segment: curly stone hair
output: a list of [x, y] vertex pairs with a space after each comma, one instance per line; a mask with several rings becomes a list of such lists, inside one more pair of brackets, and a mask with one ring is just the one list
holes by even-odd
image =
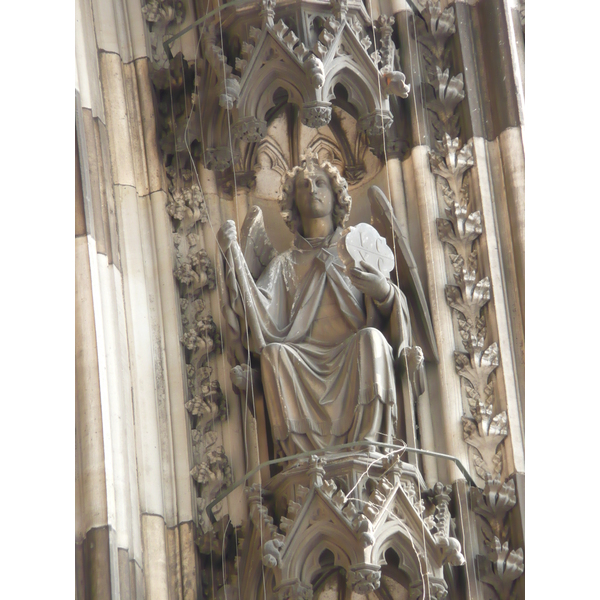
[[299, 172], [306, 172], [318, 168], [323, 170], [328, 176], [335, 195], [335, 202], [332, 216], [334, 227], [344, 227], [349, 218], [352, 204], [352, 200], [349, 194], [347, 182], [340, 174], [337, 168], [327, 161], [321, 163], [315, 155], [309, 153], [301, 158], [301, 164], [286, 173], [282, 178], [281, 196], [279, 200], [279, 206], [282, 218], [290, 230], [295, 233], [301, 229], [301, 219], [295, 203], [295, 192], [296, 178]]

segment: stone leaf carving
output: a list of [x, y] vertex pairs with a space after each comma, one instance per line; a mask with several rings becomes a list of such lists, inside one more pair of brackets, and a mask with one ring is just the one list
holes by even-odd
[[202, 462], [191, 470], [190, 474], [197, 482], [203, 485], [218, 483], [226, 486], [231, 483], [231, 471], [228, 463], [228, 459], [222, 446], [218, 446], [207, 452]]
[[169, 60], [164, 49], [163, 43], [167, 32], [174, 33], [173, 26], [181, 24], [185, 17], [185, 7], [183, 2], [179, 0], [150, 0], [141, 9], [145, 19], [150, 25], [150, 40], [152, 51], [152, 59], [159, 68], [169, 68]]
[[462, 74], [450, 76], [451, 56], [447, 43], [449, 39], [455, 32], [455, 20], [454, 7], [450, 6], [442, 10], [439, 1], [429, 0], [422, 11], [421, 18], [416, 19], [417, 33], [417, 40], [421, 45], [423, 49], [422, 55], [426, 66], [426, 80], [430, 87], [426, 87], [426, 105], [432, 117], [431, 123], [436, 139], [443, 138], [446, 133], [453, 138], [458, 137], [460, 129], [458, 115], [454, 114], [456, 107], [464, 98], [464, 83]]
[[267, 130], [267, 125], [266, 121], [262, 121], [252, 117], [246, 117], [248, 118], [238, 120], [232, 127], [232, 135], [249, 143], [256, 142], [260, 142], [266, 136]]
[[304, 105], [301, 110], [300, 113], [301, 122], [307, 127], [316, 128], [322, 127], [328, 124], [331, 120], [332, 106], [330, 102], [312, 102]]
[[371, 593], [380, 587], [381, 573], [381, 567], [378, 565], [373, 565], [365, 564], [351, 568], [347, 575], [348, 582], [352, 587], [353, 591], [357, 593], [366, 595]]
[[470, 252], [467, 269], [463, 256], [458, 254], [449, 256], [453, 267], [456, 286], [448, 285], [445, 289], [447, 303], [459, 313], [459, 329], [465, 344], [472, 331], [475, 331], [485, 339], [485, 320], [480, 316], [481, 310], [491, 298], [490, 280], [486, 277], [477, 282], [477, 252]]
[[196, 248], [192, 248], [186, 258], [182, 258], [179, 265], [174, 272], [176, 278], [183, 284], [187, 286], [192, 286], [198, 289], [205, 287], [211, 289], [215, 289], [215, 275], [213, 266], [205, 250]]
[[502, 454], [498, 451], [498, 447], [508, 433], [506, 412], [503, 411], [493, 417], [494, 393], [493, 383], [488, 381], [489, 376], [498, 365], [498, 351], [497, 344], [493, 343], [487, 350], [483, 351], [483, 337], [479, 336], [467, 346], [470, 352], [470, 358], [460, 353], [455, 353], [455, 360], [457, 372], [465, 380], [465, 389], [473, 420], [463, 416], [463, 437], [466, 443], [473, 447], [479, 452], [480, 458], [475, 457], [474, 462], [477, 474], [483, 479], [487, 479], [490, 475], [498, 477], [502, 468]]
[[469, 398], [469, 404], [472, 408], [473, 415], [482, 428], [482, 435], [486, 435], [489, 431], [492, 418], [485, 410], [493, 401], [493, 386], [488, 386], [488, 379], [490, 375], [497, 367], [499, 363], [497, 343], [491, 344], [486, 350], [482, 351], [483, 342], [481, 338], [476, 338], [477, 347], [474, 348], [475, 342], [471, 341], [469, 345], [470, 354], [468, 356], [455, 351], [455, 366], [458, 374], [470, 384], [469, 390], [473, 390]]
[[490, 540], [495, 536], [504, 540], [508, 534], [508, 529], [506, 526], [506, 518], [508, 514], [516, 504], [516, 498], [515, 485], [512, 479], [503, 482], [498, 479], [487, 479], [483, 490], [473, 489], [471, 493], [473, 508], [474, 512], [482, 518], [489, 528], [485, 537]]
[[[312, 51], [318, 58], [322, 59], [326, 56], [334, 40], [341, 25], [341, 23], [332, 16], [325, 18], [324, 27], [320, 33], [318, 39], [312, 47]], [[336, 52], [341, 51], [343, 55], [347, 54], [345, 51], [341, 50], [342, 44], [340, 43]]]
[[287, 581], [280, 584], [275, 590], [277, 600], [312, 600], [313, 596], [312, 588], [297, 580]]
[[481, 581], [492, 586], [501, 600], [509, 600], [514, 583], [524, 572], [524, 566], [523, 553], [522, 549], [515, 550], [510, 550], [508, 542], [501, 544], [497, 537], [493, 541], [486, 557], [478, 555], [476, 561], [478, 577]]
[[458, 117], [454, 112], [459, 103], [465, 98], [463, 74], [461, 73], [451, 78], [449, 74], [449, 69], [442, 70], [439, 66], [435, 66], [435, 72], [428, 78], [434, 93], [433, 98], [429, 99], [427, 103], [427, 108], [433, 113], [435, 117], [432, 123], [438, 139], [445, 135], [458, 136], [459, 132]]
[[[220, 384], [216, 381], [209, 381], [213, 369], [207, 366], [195, 368], [188, 364], [188, 389], [193, 398], [185, 406], [196, 426], [192, 429], [192, 446], [194, 466], [189, 473], [199, 486], [199, 493], [196, 501], [198, 508], [198, 525], [204, 533], [208, 532], [212, 527], [204, 510], [207, 504], [225, 487], [231, 484], [231, 468], [223, 447], [217, 444], [219, 437], [215, 429], [215, 423], [226, 419], [226, 410]], [[213, 512], [216, 516], [223, 506], [220, 502], [215, 507]]]
[[375, 22], [375, 26], [380, 35], [380, 43], [379, 48], [381, 56], [382, 69], [386, 69], [393, 70], [394, 61], [395, 45], [392, 40], [393, 28], [395, 21], [395, 17], [382, 14]]
[[184, 333], [182, 340], [183, 345], [190, 351], [192, 351], [198, 358], [198, 364], [201, 365], [208, 361], [208, 355], [215, 351], [220, 343], [220, 336], [217, 331], [217, 328], [212, 317], [209, 315], [198, 320], [189, 330]]
[[[190, 470], [190, 475], [199, 486], [200, 491], [197, 498], [198, 516], [198, 525], [201, 531], [205, 533], [211, 530], [212, 526], [204, 510], [207, 504], [224, 488], [230, 485], [232, 481], [232, 473], [228, 458], [223, 447], [216, 444], [217, 435], [212, 432], [208, 434], [203, 434], [201, 438], [208, 438], [204, 441], [200, 440], [197, 452], [201, 453], [201, 460]], [[218, 503], [213, 509], [213, 513], [217, 516], [222, 509], [222, 504]]]
[[444, 558], [444, 563], [449, 563], [454, 566], [461, 566], [465, 563], [465, 559], [461, 551], [460, 541], [451, 535], [451, 516], [449, 508], [450, 501], [451, 487], [438, 482], [434, 486], [430, 494], [435, 507], [434, 513], [429, 518], [427, 525], [438, 545], [442, 551]]
[[[232, 166], [232, 155], [230, 147], [217, 147], [215, 148], [208, 148], [204, 150], [204, 162], [207, 169], [217, 171], [224, 171]], [[234, 149], [234, 159], [238, 159], [237, 153]]]
[[186, 221], [187, 228], [191, 228], [192, 225], [197, 222], [205, 223], [208, 219], [208, 215], [204, 196], [199, 186], [194, 180], [192, 171], [189, 169], [181, 169], [179, 173], [175, 167], [171, 166], [167, 168], [167, 175], [170, 181], [169, 188], [169, 200], [166, 206], [167, 213], [175, 220], [180, 221]]
[[221, 390], [219, 381], [211, 381], [213, 382], [200, 384], [198, 391], [190, 401], [186, 402], [185, 407], [192, 416], [196, 416], [200, 418], [202, 422], [217, 420], [225, 420], [226, 416], [226, 409], [224, 401], [224, 396]]
[[425, 59], [429, 64], [436, 65], [443, 64], [447, 59], [446, 44], [449, 39], [456, 31], [454, 10], [452, 6], [446, 8], [442, 10], [439, 0], [428, 0], [425, 4], [424, 8], [421, 12], [422, 19], [416, 19], [417, 33], [417, 41], [424, 46], [425, 50], [423, 53]]
[[364, 131], [369, 136], [382, 136], [384, 132], [390, 128], [393, 122], [393, 118], [389, 111], [375, 111], [359, 118], [357, 125], [359, 131]]
[[[476, 421], [463, 416], [462, 418], [463, 426], [463, 438], [467, 444], [474, 448], [478, 451], [479, 455], [474, 457], [474, 464], [477, 475], [484, 480], [491, 476], [495, 477], [499, 476], [502, 470], [502, 453], [497, 449], [508, 433], [506, 428], [499, 433], [491, 433], [487, 435], [481, 435]], [[506, 418], [506, 413], [504, 412], [493, 419], [501, 418]]]
[[162, 151], [167, 164], [177, 165], [177, 174], [174, 168], [167, 167], [167, 175], [171, 179], [170, 186], [178, 189], [192, 181], [185, 182], [180, 181], [184, 174], [182, 170], [190, 168], [190, 157], [187, 149], [195, 142], [200, 143], [201, 137], [200, 131], [193, 128], [188, 127], [193, 111], [197, 109], [197, 97], [194, 92], [198, 74], [193, 63], [189, 65], [180, 52], [162, 68], [153, 68], [150, 73], [157, 97], [158, 142]]
[[[448, 596], [448, 588], [446, 583], [443, 579], [434, 577], [427, 573], [425, 573], [425, 581], [420, 581], [412, 585], [411, 585], [409, 594], [410, 600], [425, 600], [425, 598], [429, 598], [431, 600], [445, 600]], [[426, 597], [426, 590], [428, 591], [428, 595]]]
[[325, 27], [320, 34], [319, 39], [314, 46], [311, 52], [294, 32], [286, 24], [281, 18], [272, 28], [272, 31], [276, 36], [290, 51], [299, 65], [303, 68], [307, 75], [309, 82], [316, 90], [323, 86], [325, 79], [325, 71], [323, 63], [321, 59], [325, 56], [336, 34], [329, 31], [332, 27], [335, 31], [335, 26], [327, 22]]
[[486, 347], [487, 326], [482, 310], [492, 297], [489, 277], [478, 278], [477, 252], [472, 247], [483, 230], [479, 211], [468, 213], [469, 197], [465, 175], [474, 163], [471, 143], [460, 146], [459, 139], [443, 132], [442, 139], [436, 142], [436, 149], [429, 154], [432, 172], [438, 176], [448, 219], [437, 219], [438, 238], [455, 250], [449, 257], [455, 284], [446, 286], [445, 291], [447, 303], [454, 311], [463, 348], [468, 353], [455, 352], [455, 365], [457, 373], [464, 381], [463, 389], [473, 418], [463, 417], [463, 440], [478, 452], [473, 457], [475, 472], [484, 479], [498, 475], [502, 468], [502, 452], [497, 449], [508, 433], [505, 411], [494, 415], [494, 387], [490, 377], [499, 364], [499, 352], [497, 342]]
[[471, 141], [461, 147], [459, 138], [452, 138], [449, 133], [445, 133], [440, 140], [436, 142], [436, 150], [430, 153], [430, 159], [431, 169], [433, 173], [440, 176], [448, 182], [455, 199], [460, 198], [464, 173], [474, 165], [472, 146]]
[[503, 482], [498, 479], [487, 479], [484, 490], [472, 489], [471, 494], [473, 510], [479, 518], [486, 552], [485, 556], [479, 554], [476, 558], [478, 577], [482, 582], [490, 585], [494, 589], [500, 600], [510, 600], [514, 582], [524, 573], [524, 558], [522, 549], [511, 550], [508, 539], [507, 515], [516, 503], [514, 480]]

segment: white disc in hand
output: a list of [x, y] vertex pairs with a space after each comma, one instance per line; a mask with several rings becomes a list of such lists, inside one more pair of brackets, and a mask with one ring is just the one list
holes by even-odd
[[388, 274], [394, 269], [394, 256], [392, 251], [388, 246], [385, 238], [381, 236], [375, 228], [366, 223], [361, 223], [356, 226], [348, 228], [338, 242], [338, 253], [340, 257], [347, 269], [356, 268], [361, 269], [360, 263], [363, 261], [378, 269], [382, 273]]

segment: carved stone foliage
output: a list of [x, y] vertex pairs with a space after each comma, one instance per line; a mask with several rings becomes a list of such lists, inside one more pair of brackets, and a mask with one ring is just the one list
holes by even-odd
[[379, 588], [381, 576], [381, 569], [379, 566], [369, 565], [362, 565], [350, 570], [348, 577], [348, 582], [356, 593], [365, 595], [369, 594]]
[[190, 152], [195, 155], [201, 139], [200, 131], [194, 125], [194, 117], [197, 112], [197, 97], [194, 91], [196, 76], [193, 66], [186, 61], [180, 52], [163, 68], [152, 70], [151, 76], [158, 102], [157, 108], [158, 142], [163, 154], [163, 159], [166, 165], [174, 165], [179, 164], [179, 169], [191, 169]]
[[[231, 483], [231, 469], [220, 438], [220, 424], [227, 416], [225, 401], [220, 384], [213, 376], [213, 368], [210, 364], [212, 358], [221, 346], [220, 334], [212, 316], [206, 312], [209, 305], [209, 293], [216, 285], [213, 264], [201, 243], [198, 226], [208, 221], [207, 205], [192, 169], [181, 168], [180, 160], [175, 156], [172, 164], [165, 169], [169, 183], [166, 210], [172, 220], [175, 262], [173, 271], [174, 277], [178, 283], [180, 296], [181, 346], [186, 365], [187, 387], [187, 399], [185, 406], [190, 418], [193, 466], [190, 473], [196, 485], [199, 532], [208, 533], [212, 528], [203, 509], [222, 489]], [[215, 506], [214, 514], [218, 516], [222, 506]]]
[[471, 492], [473, 510], [479, 518], [480, 528], [484, 543], [485, 555], [479, 555], [475, 558], [479, 579], [494, 589], [499, 600], [511, 600], [514, 583], [524, 573], [524, 560], [522, 547], [515, 550], [510, 550], [509, 529], [506, 522], [508, 513], [512, 510], [516, 503], [516, 498], [514, 481], [509, 480], [504, 483], [496, 479], [489, 479], [483, 490], [474, 488]]
[[[381, 565], [386, 564], [384, 556], [387, 549], [393, 548], [400, 558], [400, 564], [411, 580], [414, 597], [421, 598], [423, 593], [423, 574], [427, 575], [424, 587], [431, 590], [448, 590], [443, 578], [443, 567], [447, 563], [456, 567], [464, 564], [460, 544], [453, 535], [453, 527], [449, 509], [450, 499], [448, 487], [438, 484], [430, 494], [426, 494], [414, 468], [398, 460], [397, 456], [381, 457], [377, 467], [367, 466], [371, 459], [347, 459], [327, 460], [315, 456], [272, 479], [264, 489], [257, 485], [246, 489], [251, 520], [244, 542], [245, 557], [240, 565], [243, 588], [264, 570], [266, 581], [273, 580], [273, 598], [311, 598], [314, 574], [321, 569], [320, 556], [325, 549], [333, 555], [334, 566], [345, 568], [347, 583], [355, 593], [369, 595], [381, 586]], [[445, 597], [442, 592], [434, 597]]]
[[499, 476], [502, 470], [502, 451], [499, 446], [508, 433], [506, 411], [495, 412], [494, 382], [491, 376], [499, 364], [499, 350], [496, 342], [487, 345], [488, 337], [484, 308], [491, 298], [490, 278], [479, 276], [479, 262], [475, 243], [483, 231], [481, 212], [471, 211], [467, 175], [474, 163], [471, 143], [460, 146], [458, 116], [455, 112], [458, 105], [464, 98], [462, 73], [450, 78], [449, 65], [451, 61], [448, 41], [455, 31], [453, 6], [442, 10], [439, 3], [429, 0], [417, 21], [419, 42], [422, 46], [427, 78], [432, 90], [427, 102], [436, 143], [430, 155], [431, 170], [437, 177], [444, 204], [445, 218], [437, 219], [438, 238], [450, 248], [449, 258], [453, 283], [445, 287], [446, 302], [454, 312], [463, 351], [455, 351], [455, 368], [462, 380], [464, 393], [472, 416], [463, 418], [463, 438], [476, 451], [473, 456], [475, 470], [482, 479]]
[[455, 21], [454, 8], [450, 6], [442, 10], [438, 1], [429, 0], [421, 13], [422, 19], [416, 19], [417, 31], [417, 39], [422, 47], [422, 55], [426, 65], [425, 69], [426, 81], [430, 84], [427, 88], [427, 107], [431, 114], [431, 123], [437, 139], [441, 139], [445, 134], [449, 134], [452, 139], [458, 137], [459, 133], [458, 115], [454, 114], [456, 107], [464, 97], [464, 83], [462, 74], [450, 77], [450, 50], [446, 43], [455, 32]]
[[470, 143], [459, 148], [459, 141], [446, 134], [430, 157], [432, 172], [438, 176], [445, 205], [446, 219], [437, 219], [438, 238], [452, 249], [449, 257], [453, 273], [454, 285], [446, 285], [446, 300], [456, 315], [458, 330], [465, 353], [456, 351], [455, 356], [455, 367], [464, 384], [463, 388], [467, 399], [472, 418], [463, 417], [463, 433], [465, 441], [478, 451], [474, 458], [475, 471], [483, 479], [499, 475], [502, 469], [502, 453], [498, 447], [507, 434], [507, 419], [505, 410], [494, 415], [494, 386], [491, 376], [499, 363], [498, 346], [495, 342], [486, 347], [487, 329], [483, 309], [490, 299], [491, 294], [489, 278], [478, 279], [478, 257], [474, 243], [482, 233], [481, 215], [479, 211], [469, 212], [469, 196], [464, 174], [474, 165]]
[[181, 24], [185, 17], [185, 8], [184, 3], [180, 0], [149, 0], [142, 8], [142, 12], [148, 24], [150, 31], [150, 39], [153, 63], [160, 68], [169, 68], [169, 61], [163, 46], [164, 39], [177, 32], [177, 26]]
[[[347, 100], [353, 107], [369, 135], [379, 135], [390, 126], [393, 120], [388, 96], [407, 97], [410, 89], [396, 59], [395, 45], [392, 39], [394, 17], [381, 16], [375, 24], [370, 22], [362, 5], [343, 1], [316, 7], [284, 5], [278, 8], [274, 0], [265, 0], [247, 16], [247, 26], [242, 27], [226, 9], [220, 23], [217, 19], [203, 29], [201, 43], [204, 66], [199, 76], [205, 105], [220, 106], [217, 110], [203, 116], [205, 146], [203, 153], [207, 168], [222, 171], [232, 166], [232, 155], [244, 152], [243, 145], [259, 142], [265, 138], [269, 112], [278, 104], [274, 97], [281, 88], [288, 93], [288, 102], [299, 107], [301, 121], [305, 126], [318, 129], [328, 124], [332, 117], [332, 102], [338, 92], [334, 89], [339, 84], [350, 94]], [[379, 50], [373, 50], [374, 40]]]
[[302, 123], [308, 127], [317, 128], [327, 125], [331, 121], [332, 105], [329, 103], [315, 102], [313, 103], [309, 103], [303, 106], [300, 114]]
[[445, 600], [448, 596], [448, 587], [444, 579], [433, 577], [426, 573], [424, 575], [424, 580], [411, 587], [410, 592], [410, 600], [425, 600], [426, 596], [425, 590], [428, 590], [430, 600]]
[[431, 496], [435, 507], [433, 514], [428, 519], [428, 525], [430, 525], [430, 531], [441, 548], [444, 555], [444, 560], [454, 566], [461, 566], [466, 563], [461, 551], [461, 547], [458, 541], [451, 533], [452, 520], [449, 508], [450, 502], [451, 487], [438, 482], [433, 488]]
[[[188, 232], [187, 237], [186, 253], [182, 252], [179, 234], [175, 234], [178, 266], [175, 270], [175, 277], [181, 282], [182, 290], [180, 304], [183, 335], [181, 340], [186, 361], [188, 400], [185, 405], [190, 417], [194, 465], [190, 473], [198, 485], [197, 493], [198, 525], [206, 533], [211, 527], [204, 512], [205, 505], [231, 482], [231, 469], [217, 430], [219, 423], [227, 417], [224, 396], [219, 382], [211, 377], [213, 370], [209, 363], [210, 357], [221, 347], [220, 335], [211, 315], [205, 315], [206, 303], [204, 292], [215, 287], [215, 274], [205, 250], [197, 248], [197, 235]], [[222, 506], [216, 506], [214, 511], [217, 516]]]

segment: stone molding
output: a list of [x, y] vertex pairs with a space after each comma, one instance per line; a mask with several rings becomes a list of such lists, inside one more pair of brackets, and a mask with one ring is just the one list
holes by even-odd
[[493, 588], [500, 600], [511, 600], [514, 583], [524, 573], [524, 557], [522, 547], [515, 550], [510, 550], [509, 531], [507, 520], [507, 515], [516, 505], [515, 485], [513, 480], [502, 481], [489, 479], [483, 490], [473, 488], [471, 492], [472, 507], [479, 520], [481, 534], [483, 538], [485, 554], [476, 556], [476, 564], [479, 580]]
[[[190, 169], [177, 169], [176, 164], [166, 168], [169, 192], [166, 209], [172, 220], [175, 263], [173, 274], [179, 285], [180, 298], [179, 305], [182, 330], [181, 342], [186, 368], [188, 401], [184, 404], [189, 416], [191, 432], [193, 467], [189, 473], [196, 484], [197, 527], [200, 533], [208, 533], [212, 528], [203, 509], [222, 489], [230, 484], [232, 479], [231, 468], [216, 426], [227, 418], [224, 396], [219, 382], [212, 377], [213, 369], [209, 364], [212, 356], [221, 349], [221, 337], [212, 316], [205, 313], [208, 301], [204, 294], [216, 287], [215, 271], [207, 252], [202, 246], [198, 232], [198, 225], [208, 222], [208, 211], [204, 196]], [[214, 512], [218, 515], [223, 505], [218, 505]]]
[[[259, 143], [266, 135], [267, 114], [273, 107], [275, 91], [281, 87], [287, 91], [289, 100], [300, 108], [300, 119], [306, 127], [319, 128], [329, 124], [335, 85], [342, 84], [348, 90], [350, 103], [355, 107], [364, 130], [371, 135], [380, 135], [394, 122], [388, 96], [407, 97], [411, 88], [400, 70], [392, 37], [394, 18], [382, 16], [372, 25], [362, 4], [343, 2], [331, 7], [306, 7], [300, 4], [296, 10], [287, 5], [278, 8], [274, 0], [264, 0], [260, 5], [258, 27], [251, 25], [242, 34], [236, 30], [236, 44], [224, 47], [221, 41], [231, 34], [231, 21], [224, 13], [222, 36], [214, 22], [203, 29], [201, 42], [206, 65], [200, 77], [208, 106], [213, 95], [219, 108], [204, 117], [206, 146], [203, 150], [207, 169], [223, 171], [232, 166], [232, 151], [237, 165], [240, 143]], [[229, 144], [229, 126], [234, 142], [233, 151]], [[379, 49], [373, 52], [373, 35]]]
[[476, 242], [483, 233], [481, 211], [470, 211], [468, 171], [474, 166], [472, 143], [461, 145], [459, 119], [456, 109], [465, 96], [462, 73], [450, 77], [451, 53], [448, 42], [456, 30], [454, 7], [441, 8], [439, 2], [428, 0], [421, 14], [422, 19], [417, 19], [418, 40], [421, 45], [429, 91], [426, 104], [431, 118], [431, 125], [436, 142], [430, 154], [430, 167], [437, 180], [444, 202], [445, 218], [437, 218], [438, 239], [450, 248], [449, 258], [454, 285], [447, 285], [445, 289], [446, 301], [454, 313], [461, 346], [465, 351], [455, 351], [455, 369], [462, 382], [462, 387], [471, 415], [463, 417], [463, 439], [474, 450], [473, 463], [477, 475], [483, 480], [501, 475], [504, 455], [501, 444], [508, 434], [506, 410], [497, 412], [492, 374], [499, 365], [499, 349], [496, 341], [485, 347], [489, 336], [483, 309], [492, 296], [489, 277], [481, 278]]
[[148, 25], [151, 49], [151, 58], [153, 63], [159, 68], [169, 68], [169, 60], [163, 46], [164, 40], [168, 37], [176, 32], [176, 27], [184, 22], [186, 12], [184, 2], [180, 0], [149, 0], [142, 8], [142, 13]]
[[320, 568], [320, 556], [325, 549], [334, 554], [334, 565], [345, 568], [348, 583], [356, 594], [369, 594], [379, 589], [384, 552], [392, 547], [400, 558], [402, 569], [409, 574], [415, 591], [420, 586], [423, 572], [431, 579], [426, 585], [448, 590], [443, 578], [444, 564], [459, 566], [464, 564], [460, 544], [453, 534], [449, 508], [450, 498], [448, 486], [437, 484], [431, 493], [427, 493], [416, 469], [394, 457], [381, 457], [378, 466], [371, 465], [368, 478], [364, 477], [366, 463], [373, 462], [364, 456], [354, 459], [340, 455], [326, 459], [313, 456], [275, 477], [263, 488], [257, 484], [246, 489], [251, 522], [244, 534], [244, 552], [240, 566], [243, 589], [256, 589], [263, 569], [274, 576], [273, 592], [276, 598], [312, 598], [311, 580]]

